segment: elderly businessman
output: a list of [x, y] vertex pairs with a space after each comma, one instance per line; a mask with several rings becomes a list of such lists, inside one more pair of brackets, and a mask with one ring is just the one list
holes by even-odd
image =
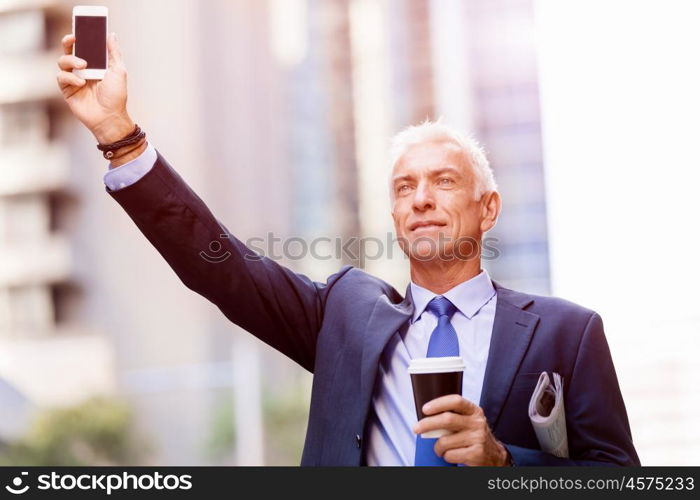
[[[381, 280], [348, 265], [322, 283], [315, 282], [251, 251], [225, 228], [158, 151], [147, 142], [127, 113], [126, 72], [114, 34], [108, 38], [109, 68], [102, 82], [86, 82], [71, 72], [86, 63], [72, 55], [73, 35], [63, 38], [64, 55], [59, 58], [58, 84], [71, 111], [93, 133], [111, 167], [105, 176], [106, 192], [118, 202], [186, 286], [215, 303], [226, 317], [314, 373], [311, 409], [301, 465], [639, 465], [617, 379], [599, 314], [565, 300], [521, 293], [499, 286], [480, 266], [481, 236], [495, 225], [502, 205], [489, 164], [476, 142], [440, 124], [427, 123], [401, 131], [394, 140], [391, 182], [392, 216], [402, 249], [409, 257], [411, 282], [404, 296]], [[541, 450], [528, 416], [528, 400], [542, 370], [563, 375], [570, 458], [558, 458]], [[461, 355], [466, 365], [461, 393], [435, 399], [424, 406], [425, 417], [417, 423], [407, 365], [412, 358]], [[200, 257], [199, 252], [218, 239], [231, 257], [216, 264]], [[419, 434], [435, 429], [452, 431], [439, 439], [422, 439]]]

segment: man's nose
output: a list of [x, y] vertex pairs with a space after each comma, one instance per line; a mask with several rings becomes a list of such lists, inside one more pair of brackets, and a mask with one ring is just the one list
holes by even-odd
[[435, 207], [435, 203], [434, 196], [432, 190], [428, 185], [424, 183], [420, 183], [417, 187], [414, 193], [413, 202], [413, 206], [415, 210], [420, 211], [424, 211], [436, 208]]

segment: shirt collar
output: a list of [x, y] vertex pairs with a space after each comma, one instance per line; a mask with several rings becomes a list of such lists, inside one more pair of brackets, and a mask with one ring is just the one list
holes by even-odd
[[[442, 295], [450, 300], [457, 308], [457, 309], [469, 319], [476, 315], [483, 306], [487, 304], [496, 292], [489, 275], [485, 268], [476, 276], [457, 285], [443, 294]], [[411, 281], [410, 286], [414, 307], [412, 322], [417, 321], [424, 311], [428, 304], [437, 294], [416, 284]]]

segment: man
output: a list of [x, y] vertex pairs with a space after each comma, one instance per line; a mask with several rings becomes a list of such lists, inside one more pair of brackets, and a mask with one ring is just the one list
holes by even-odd
[[[502, 204], [489, 165], [476, 143], [440, 124], [428, 123], [407, 129], [395, 138], [391, 181], [392, 215], [401, 246], [410, 259], [411, 283], [404, 297], [386, 283], [355, 268], [345, 267], [322, 283], [316, 283], [250, 251], [219, 222], [158, 151], [137, 134], [126, 110], [126, 73], [114, 34], [109, 36], [109, 68], [103, 81], [87, 83], [70, 72], [85, 63], [71, 54], [73, 35], [64, 36], [58, 83], [72, 112], [112, 154], [110, 170], [105, 176], [106, 190], [123, 208], [186, 285], [218, 306], [226, 317], [314, 373], [310, 414], [302, 465], [638, 465], [626, 412], [599, 315], [565, 300], [514, 292], [492, 281], [480, 265], [481, 236], [495, 225]], [[559, 458], [540, 450], [527, 413], [528, 401], [542, 370], [563, 375], [570, 458]], [[417, 423], [406, 365], [414, 357], [460, 355], [466, 363], [462, 394], [434, 399], [422, 409], [427, 416]], [[218, 239], [231, 258], [216, 264], [202, 258], [199, 252]], [[433, 441], [417, 436], [433, 429], [449, 429], [449, 434]]]

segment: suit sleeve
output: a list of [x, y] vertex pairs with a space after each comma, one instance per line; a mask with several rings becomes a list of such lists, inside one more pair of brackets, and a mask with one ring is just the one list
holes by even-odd
[[577, 465], [599, 466], [604, 465], [639, 466], [640, 462], [633, 443], [628, 419], [608, 344], [605, 337], [602, 319], [597, 313], [592, 313], [582, 335], [570, 382], [565, 390], [565, 407], [570, 459], [560, 458], [542, 451], [505, 444], [512, 456], [515, 465], [552, 465], [556, 466]]
[[106, 186], [106, 190], [126, 212], [143, 234], [163, 257], [184, 284], [216, 305], [227, 318], [307, 369], [313, 371], [317, 337], [321, 326], [325, 298], [333, 285], [351, 267], [347, 266], [330, 278], [326, 284], [315, 283], [305, 276], [297, 274], [266, 257], [261, 257], [236, 238], [217, 220], [204, 203], [159, 153], [151, 169], [135, 183], [115, 191]]

